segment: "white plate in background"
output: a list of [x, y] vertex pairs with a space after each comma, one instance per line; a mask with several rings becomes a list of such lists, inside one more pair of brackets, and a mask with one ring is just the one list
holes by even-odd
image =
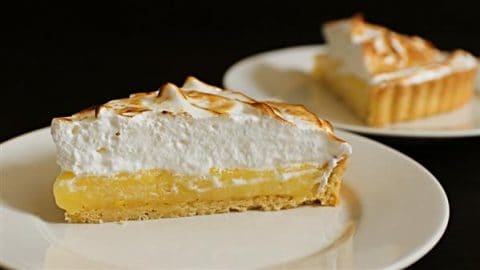
[[458, 137], [480, 136], [480, 98], [477, 94], [472, 101], [458, 110], [414, 121], [400, 123], [380, 128], [368, 126], [360, 120], [339, 100], [330, 93], [321, 88], [309, 75], [312, 69], [314, 56], [325, 51], [325, 45], [308, 45], [276, 50], [255, 55], [246, 58], [231, 66], [224, 75], [223, 82], [226, 88], [239, 90], [254, 98], [261, 99], [276, 99], [305, 105], [308, 109], [316, 113], [321, 117], [331, 121], [336, 128], [373, 135], [411, 137], [435, 137], [439, 138]]
[[50, 136], [49, 128], [45, 128], [21, 136], [0, 144], [0, 264], [15, 269], [64, 268], [93, 269], [118, 268], [149, 269], [162, 268], [172, 269], [179, 268], [260, 268], [264, 269], [321, 268], [359, 268], [370, 269], [387, 268], [396, 269], [406, 267], [427, 253], [439, 240], [447, 226], [449, 211], [447, 198], [440, 184], [425, 168], [406, 156], [377, 142], [346, 132], [338, 132], [339, 136], [350, 142], [353, 148], [353, 154], [349, 161], [341, 196], [342, 200], [338, 207], [304, 207], [274, 212], [249, 211], [249, 212], [119, 223], [92, 224], [66, 224], [63, 220], [63, 212], [55, 206], [52, 190], [53, 181], [59, 171], [55, 161], [55, 148]]

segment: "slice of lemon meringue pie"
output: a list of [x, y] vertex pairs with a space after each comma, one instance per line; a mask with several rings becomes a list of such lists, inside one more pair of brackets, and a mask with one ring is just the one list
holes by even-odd
[[347, 106], [368, 124], [374, 126], [380, 126], [392, 123], [419, 118], [459, 108], [470, 100], [473, 94], [476, 71], [478, 64], [476, 58], [466, 51], [458, 50], [449, 53], [438, 50], [421, 37], [401, 35], [381, 26], [366, 23], [361, 16], [355, 16], [351, 18], [326, 23], [323, 27], [323, 32], [328, 44], [328, 53], [316, 56], [313, 72], [314, 76], [320, 79], [331, 90], [345, 102]]
[[54, 194], [57, 205], [65, 210], [66, 221], [88, 223], [186, 216], [252, 209], [275, 210], [317, 202], [322, 205], [331, 206], [338, 204], [340, 186], [347, 159], [351, 151], [350, 145], [334, 135], [330, 124], [314, 115], [302, 106], [275, 102], [259, 102], [240, 93], [211, 86], [190, 76], [181, 88], [168, 83], [158, 91], [133, 94], [128, 98], [111, 101], [95, 108], [85, 110], [71, 116], [52, 119], [51, 132], [58, 151], [57, 162], [62, 170], [54, 185]]

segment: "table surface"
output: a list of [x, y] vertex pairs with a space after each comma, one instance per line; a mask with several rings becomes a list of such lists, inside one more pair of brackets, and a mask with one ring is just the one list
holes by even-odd
[[[2, 94], [0, 142], [28, 131], [50, 125], [51, 117], [70, 114], [91, 105], [126, 96], [132, 92], [154, 90], [168, 81], [180, 84], [187, 75], [194, 75], [209, 83], [220, 85], [224, 71], [232, 64], [242, 58], [255, 53], [283, 47], [323, 42], [319, 30], [319, 23], [330, 19], [348, 16], [360, 10], [375, 22], [386, 24], [407, 33], [414, 33], [428, 38], [445, 50], [461, 47], [480, 55], [480, 39], [471, 25], [476, 23], [476, 14], [469, 6], [461, 5], [454, 10], [442, 4], [425, 19], [427, 5], [412, 12], [408, 7], [389, 8], [388, 3], [362, 5], [353, 0], [349, 3], [311, 4], [276, 6], [270, 1], [254, 1], [255, 5], [242, 2], [215, 5], [176, 3], [157, 7], [146, 7], [138, 5], [87, 8], [67, 7], [24, 6], [22, 10], [22, 24], [13, 24], [5, 34], [12, 36], [2, 45], [8, 66], [6, 87]], [[437, 177], [446, 191], [451, 207], [450, 221], [446, 233], [433, 250], [411, 268], [480, 268], [480, 262], [476, 242], [480, 219], [480, 138], [440, 139], [415, 139], [375, 137], [371, 137], [404, 153], [421, 163]], [[410, 11], [408, 18], [403, 15]]]

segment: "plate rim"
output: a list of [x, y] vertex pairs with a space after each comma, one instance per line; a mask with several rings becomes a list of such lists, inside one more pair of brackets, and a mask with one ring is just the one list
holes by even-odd
[[[341, 123], [331, 121], [336, 128], [347, 131], [370, 135], [389, 137], [408, 138], [419, 138], [417, 139], [433, 138], [438, 139], [480, 137], [480, 128], [476, 128], [464, 130], [441, 130], [435, 131], [422, 129], [412, 132], [414, 130], [402, 129], [392, 129], [388, 130], [380, 128], [365, 126], [367, 125], [357, 125]], [[326, 44], [317, 43], [319, 44], [305, 44], [280, 48], [256, 53], [245, 57], [238, 60], [227, 68], [222, 78], [222, 83], [225, 88], [236, 89], [235, 87], [230, 87], [230, 79], [238, 68], [249, 62], [253, 62], [258, 58], [280, 53], [287, 51], [311, 50], [313, 49], [324, 50], [328, 48]]]
[[441, 201], [444, 205], [444, 209], [442, 217], [436, 232], [432, 233], [429, 241], [418, 247], [415, 250], [411, 251], [411, 254], [406, 256], [388, 266], [387, 269], [403, 269], [413, 264], [422, 258], [436, 246], [445, 233], [450, 219], [450, 204], [445, 190], [438, 179], [425, 167], [414, 159], [398, 150], [376, 140], [365, 137], [360, 134], [357, 134], [350, 131], [342, 130], [334, 131], [341, 136], [344, 134], [354, 137], [358, 140], [375, 144], [394, 155], [397, 154], [410, 163], [423, 173], [425, 173], [431, 183], [439, 193], [441, 197]]
[[[345, 136], [354, 138], [362, 143], [366, 143], [375, 145], [384, 151], [386, 151], [390, 154], [399, 156], [404, 159], [417, 169], [419, 172], [423, 173], [430, 183], [439, 193], [443, 207], [443, 214], [439, 220], [436, 230], [429, 236], [428, 240], [411, 251], [405, 254], [397, 260], [388, 265], [386, 269], [401, 269], [409, 266], [416, 262], [423, 257], [436, 246], [446, 231], [450, 217], [450, 204], [446, 193], [438, 179], [426, 168], [421, 164], [407, 155], [389, 146], [382, 143], [358, 134], [343, 130], [339, 130], [335, 133], [344, 138]], [[30, 136], [40, 136], [36, 134], [47, 133], [50, 126], [30, 131], [19, 135], [0, 143], [0, 148], [6, 144]], [[0, 260], [0, 266], [14, 269], [15, 266], [6, 261]], [[5, 205], [6, 204], [0, 200], [0, 206]]]

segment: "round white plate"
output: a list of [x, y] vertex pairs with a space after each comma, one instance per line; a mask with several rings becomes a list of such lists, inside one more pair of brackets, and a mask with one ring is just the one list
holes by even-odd
[[55, 206], [52, 190], [53, 181], [59, 171], [55, 163], [55, 148], [49, 133], [46, 127], [0, 144], [0, 264], [17, 269], [60, 268], [131, 268], [135, 269], [174, 268], [326, 268], [404, 268], [428, 252], [439, 240], [447, 225], [449, 214], [447, 197], [439, 183], [427, 170], [407, 156], [371, 140], [346, 132], [337, 133], [352, 144], [354, 152], [349, 162], [342, 191], [342, 201], [338, 207], [304, 207], [274, 212], [254, 211], [206, 216], [120, 223], [90, 224], [66, 224], [63, 220], [63, 212]]
[[303, 104], [321, 117], [330, 120], [336, 127], [351, 131], [374, 135], [412, 137], [457, 137], [480, 136], [480, 97], [476, 96], [472, 102], [455, 111], [419, 120], [396, 124], [381, 128], [368, 127], [352, 113], [337, 99], [330, 93], [321, 88], [318, 82], [314, 81], [309, 74], [312, 69], [314, 56], [325, 52], [325, 45], [308, 45], [276, 50], [251, 56], [238, 62], [229, 68], [222, 79], [226, 88], [237, 89], [256, 99], [278, 99], [293, 103]]

